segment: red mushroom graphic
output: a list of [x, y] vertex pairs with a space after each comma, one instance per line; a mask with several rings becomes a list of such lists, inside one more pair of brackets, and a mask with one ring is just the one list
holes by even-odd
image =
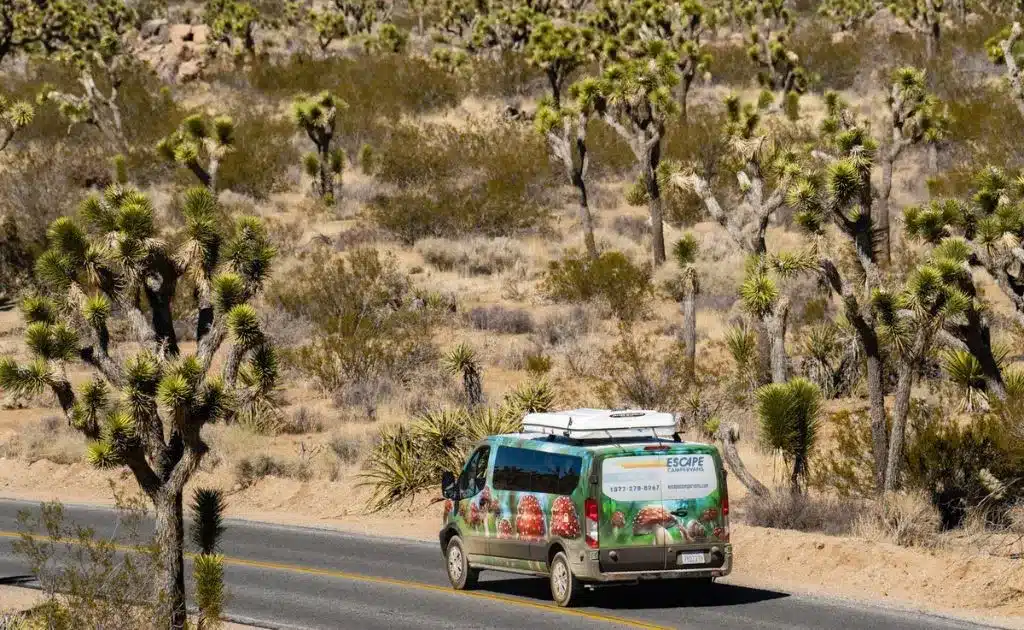
[[497, 525], [497, 537], [501, 539], [508, 539], [512, 538], [514, 534], [511, 521], [508, 519], [502, 518]]
[[571, 498], [567, 496], [560, 496], [552, 503], [550, 530], [551, 534], [569, 539], [576, 539], [580, 534], [580, 525], [577, 512], [574, 504]]
[[718, 516], [718, 512], [717, 508], [711, 507], [705, 510], [702, 514], [700, 520], [706, 522], [710, 522], [715, 520]]
[[478, 500], [479, 506], [479, 510], [481, 514], [481, 519], [484, 527], [485, 535], [489, 537], [488, 515], [489, 515], [495, 503], [492, 499], [489, 487], [485, 487], [482, 491]]
[[452, 512], [454, 505], [453, 501], [451, 499], [447, 499], [444, 503], [443, 521], [447, 519]]
[[544, 538], [545, 534], [545, 525], [541, 508], [538, 499], [531, 495], [523, 495], [519, 500], [517, 509], [516, 524], [516, 530], [521, 539], [530, 540], [540, 540]]
[[702, 542], [706, 537], [706, 532], [704, 524], [697, 520], [692, 520], [686, 523], [685, 530], [683, 530], [688, 540], [695, 542]]
[[625, 514], [621, 511], [615, 511], [612, 515], [611, 520], [611, 524], [613, 528], [617, 530], [625, 527]]
[[478, 528], [484, 521], [483, 515], [486, 514], [479, 509], [476, 503], [470, 503], [469, 519], [468, 520], [470, 524], [474, 529]]
[[633, 535], [654, 534], [653, 545], [665, 545], [672, 541], [667, 529], [677, 525], [676, 519], [666, 510], [660, 506], [648, 506], [641, 509], [633, 519]]
[[716, 527], [713, 532], [715, 538], [722, 542], [729, 542], [730, 538], [729, 532], [727, 528], [720, 527]]

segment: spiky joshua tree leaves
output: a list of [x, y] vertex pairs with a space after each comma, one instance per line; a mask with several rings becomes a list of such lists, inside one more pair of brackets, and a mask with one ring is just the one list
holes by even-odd
[[467, 403], [470, 407], [476, 407], [483, 404], [483, 397], [481, 375], [482, 370], [474, 350], [467, 344], [463, 342], [451, 349], [443, 358], [443, 365], [446, 371], [454, 375], [461, 374], [463, 379], [464, 392]]
[[762, 442], [770, 449], [781, 453], [787, 464], [791, 467], [790, 484], [791, 491], [795, 494], [802, 492], [802, 483], [809, 477], [809, 461], [818, 437], [820, 426], [821, 394], [817, 386], [803, 378], [797, 378], [787, 383], [774, 383], [757, 390], [757, 411]]
[[198, 628], [208, 630], [220, 627], [225, 599], [223, 576], [223, 556], [217, 552], [221, 538], [225, 530], [223, 519], [225, 504], [222, 493], [218, 490], [203, 488], [196, 488], [190, 507], [192, 518], [191, 539], [194, 545], [199, 548], [199, 554], [193, 559], [193, 576], [195, 585], [196, 601], [199, 612]]
[[[51, 389], [70, 424], [89, 440], [87, 459], [98, 467], [126, 467], [154, 506], [161, 565], [160, 596], [168, 626], [177, 629], [185, 627], [183, 491], [209, 449], [201, 433], [204, 425], [230, 415], [239, 387], [236, 373], [243, 362], [257, 370], [267, 359], [267, 342], [250, 301], [261, 289], [275, 252], [262, 225], [253, 218], [239, 219], [231, 238], [226, 238], [213, 195], [205, 188], [190, 189], [183, 200], [186, 228], [175, 252], [158, 235], [150, 200], [134, 189], [112, 186], [103, 195], [85, 199], [76, 217], [55, 220], [48, 232], [49, 249], [37, 259], [36, 274], [45, 294], [24, 299], [22, 310], [26, 323], [26, 342], [34, 360], [24, 364], [7, 357], [0, 359], [0, 389], [17, 394], [38, 394]], [[172, 309], [177, 283], [185, 275], [192, 276], [201, 305], [195, 354], [179, 356]], [[114, 318], [128, 320], [130, 357], [122, 361], [111, 350], [111, 323]], [[96, 377], [75, 390], [65, 374], [74, 361], [91, 367]], [[222, 376], [211, 374], [211, 360], [224, 341], [230, 341]]]
[[347, 108], [347, 103], [325, 90], [316, 96], [299, 95], [294, 99], [292, 107], [292, 118], [297, 127], [305, 132], [316, 148], [316, 152], [307, 154], [303, 159], [304, 167], [308, 175], [314, 178], [313, 192], [328, 205], [333, 204], [335, 200], [335, 185], [340, 183], [345, 160], [344, 152], [339, 148], [332, 147], [336, 126], [337, 114]]
[[160, 141], [157, 147], [158, 152], [165, 158], [189, 169], [203, 185], [212, 191], [216, 191], [217, 175], [221, 161], [233, 149], [235, 128], [233, 120], [228, 116], [217, 116], [210, 120], [201, 115], [197, 114], [186, 117], [175, 131]]
[[204, 3], [203, 22], [208, 26], [215, 39], [224, 44], [230, 49], [240, 43], [242, 51], [250, 55], [254, 55], [256, 51], [255, 29], [259, 26], [261, 17], [258, 9], [248, 2], [240, 0], [209, 0]]
[[12, 101], [0, 94], [0, 152], [4, 151], [18, 131], [30, 124], [34, 117], [34, 110], [31, 104], [23, 101]]

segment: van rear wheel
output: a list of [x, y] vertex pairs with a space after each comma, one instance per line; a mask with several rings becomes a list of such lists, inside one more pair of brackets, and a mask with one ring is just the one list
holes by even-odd
[[475, 587], [479, 576], [479, 570], [471, 568], [460, 537], [454, 535], [449, 542], [445, 553], [447, 573], [451, 584], [457, 590], [467, 590]]
[[550, 565], [550, 583], [553, 600], [559, 607], [569, 607], [578, 602], [583, 589], [581, 583], [573, 574], [565, 553], [560, 551], [555, 556]]

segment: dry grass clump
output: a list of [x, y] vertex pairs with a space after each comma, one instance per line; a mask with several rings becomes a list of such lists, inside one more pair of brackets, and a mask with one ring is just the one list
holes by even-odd
[[497, 274], [513, 268], [524, 263], [526, 258], [522, 245], [513, 239], [499, 237], [494, 239], [474, 238], [463, 240], [455, 240], [444, 238], [426, 238], [417, 242], [415, 248], [428, 264], [440, 271], [456, 271], [462, 274], [472, 276]]
[[364, 436], [339, 435], [332, 438], [329, 443], [330, 448], [341, 464], [348, 465], [354, 464], [361, 460], [369, 445]]
[[236, 463], [234, 471], [236, 485], [241, 489], [249, 488], [261, 480], [268, 477], [291, 478], [306, 481], [312, 478], [312, 472], [309, 466], [304, 462], [293, 463], [284, 461], [273, 456], [264, 454], [260, 454], [250, 457], [245, 457]]
[[324, 419], [322, 414], [305, 406], [299, 406], [285, 419], [283, 419], [278, 430], [281, 434], [291, 434], [298, 435], [314, 433], [318, 433], [324, 430]]
[[787, 488], [776, 488], [765, 498], [752, 497], [744, 502], [744, 522], [756, 526], [780, 529], [791, 529], [808, 532], [820, 532], [831, 535], [849, 534], [854, 527], [861, 508], [859, 502], [815, 494], [793, 493]]
[[474, 329], [507, 334], [523, 334], [532, 332], [534, 328], [533, 318], [528, 311], [521, 309], [512, 309], [497, 304], [487, 307], [478, 307], [471, 310], [467, 316]]
[[41, 460], [47, 460], [57, 464], [67, 465], [83, 461], [84, 445], [80, 434], [68, 427], [65, 419], [55, 415], [48, 415], [37, 421], [25, 424], [18, 433], [5, 442], [0, 442], [0, 457], [16, 458], [32, 463]]
[[916, 492], [889, 493], [872, 504], [856, 521], [854, 530], [857, 535], [874, 540], [883, 540], [905, 547], [917, 546], [922, 547], [933, 546], [936, 542], [940, 529], [941, 522], [939, 510], [922, 493]]

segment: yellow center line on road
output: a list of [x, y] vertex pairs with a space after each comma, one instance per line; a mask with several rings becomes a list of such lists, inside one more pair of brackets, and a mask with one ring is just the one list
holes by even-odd
[[[555, 605], [538, 603], [514, 597], [478, 591], [459, 591], [447, 587], [406, 580], [372, 576], [331, 569], [312, 568], [276, 562], [249, 560], [227, 556], [222, 559], [226, 565], [230, 565], [283, 571], [399, 587], [499, 602], [542, 611], [647, 630], [668, 630], [668, 627], [616, 616], [568, 608], [562, 608]], [[14, 532], [0, 531], [0, 538], [21, 538], [21, 534]], [[123, 551], [138, 551], [135, 547], [124, 545], [113, 545], [117, 549]], [[59, 541], [77, 545], [77, 540]], [[191, 558], [197, 554], [186, 553], [185, 556]]]

